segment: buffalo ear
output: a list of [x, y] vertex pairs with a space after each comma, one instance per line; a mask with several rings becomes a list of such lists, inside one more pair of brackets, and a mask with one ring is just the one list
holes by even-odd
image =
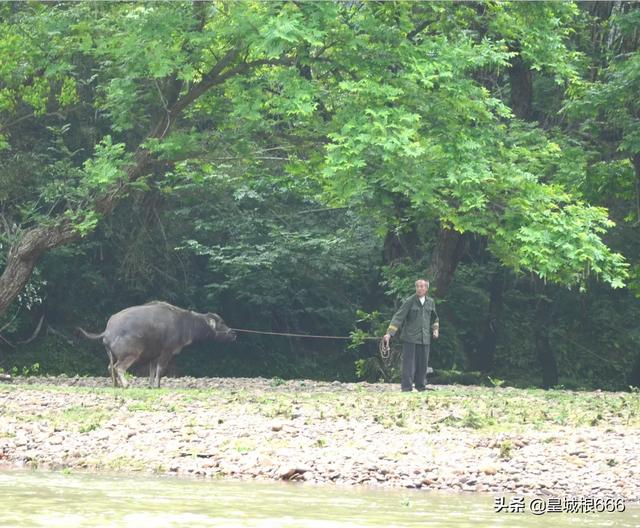
[[209, 327], [215, 331], [217, 328], [217, 323], [215, 319], [213, 318], [207, 317], [207, 323]]

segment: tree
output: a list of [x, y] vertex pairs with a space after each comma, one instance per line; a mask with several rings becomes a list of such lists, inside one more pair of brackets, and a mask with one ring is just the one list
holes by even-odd
[[[420, 5], [423, 33], [416, 34], [410, 24], [386, 27], [378, 21], [369, 34], [370, 50], [386, 49], [383, 58], [374, 55], [369, 62], [388, 65], [375, 76], [370, 73], [339, 84], [343, 92], [329, 137], [328, 155], [324, 170], [327, 188], [339, 203], [357, 204], [374, 213], [379, 221], [394, 217], [386, 213], [395, 201], [389, 197], [397, 193], [410, 204], [407, 218], [419, 218], [419, 222], [437, 222], [445, 232], [474, 233], [488, 238], [490, 250], [502, 264], [517, 271], [531, 271], [543, 279], [567, 285], [583, 284], [590, 271], [615, 287], [621, 287], [626, 273], [623, 258], [606, 247], [600, 237], [611, 224], [604, 209], [593, 207], [549, 176], [560, 170], [571, 171], [571, 158], [541, 129], [515, 119], [508, 105], [472, 78], [481, 72], [509, 68], [514, 54], [503, 40], [516, 31], [523, 60], [534, 61], [532, 68], [547, 68], [564, 78], [573, 74], [566, 64], [556, 58], [566, 28], [555, 38], [559, 19], [556, 10], [575, 12], [574, 8], [562, 6], [503, 4], [488, 7], [485, 25], [491, 28], [480, 35], [469, 22], [477, 15], [470, 6]], [[537, 30], [528, 39], [524, 39], [531, 26]], [[381, 18], [386, 14], [382, 8], [376, 15]], [[451, 24], [451, 11], [457, 16]]]
[[[605, 210], [588, 204], [548, 177], [559, 166], [568, 163], [558, 145], [538, 129], [515, 120], [507, 104], [475, 78], [482, 73], [508, 69], [514, 53], [505, 42], [505, 29], [516, 23], [522, 42], [522, 57], [562, 72], [551, 48], [563, 39], [552, 37], [557, 13], [562, 25], [572, 7], [521, 7], [516, 4], [489, 4], [486, 8], [469, 5], [342, 3], [221, 3], [4, 5], [0, 47], [13, 59], [3, 64], [0, 77], [5, 159], [15, 166], [4, 174], [14, 192], [2, 200], [5, 223], [5, 268], [0, 280], [0, 313], [4, 312], [27, 282], [39, 258], [51, 249], [75, 242], [88, 233], [128, 194], [178, 174], [184, 178], [196, 177], [189, 165], [207, 163], [219, 173], [256, 163], [277, 184], [304, 186], [330, 205], [348, 206], [367, 213], [383, 234], [403, 226], [393, 224], [395, 196], [408, 205], [407, 221], [425, 226], [445, 255], [454, 255], [462, 232], [488, 237], [490, 250], [504, 266], [566, 285], [581, 284], [590, 271], [615, 287], [622, 286], [626, 270], [622, 257], [603, 244], [602, 235], [611, 224]], [[443, 276], [442, 293], [455, 268], [449, 256], [433, 267], [433, 274]], [[531, 19], [542, 29], [532, 39], [523, 39]], [[34, 153], [20, 138], [37, 145]], [[27, 186], [18, 184], [25, 173]]]
[[[4, 171], [7, 187], [16, 192], [3, 198], [4, 238], [4, 268], [0, 281], [0, 313], [4, 312], [27, 283], [39, 258], [51, 249], [74, 242], [94, 229], [100, 219], [112, 212], [117, 203], [133, 189], [145, 189], [148, 181], [161, 178], [173, 161], [224, 152], [235, 139], [221, 137], [229, 121], [204, 131], [202, 122], [226, 116], [221, 108], [226, 100], [223, 85], [235, 77], [294, 63], [293, 43], [303, 42], [308, 34], [314, 39], [313, 21], [305, 34], [296, 26], [295, 6], [232, 3], [139, 5], [78, 3], [54, 5], [3, 5], [1, 48], [7, 58], [0, 73], [3, 156], [6, 164], [13, 165], [14, 171]], [[31, 145], [20, 142], [23, 131], [27, 131]], [[90, 136], [79, 139], [84, 129], [90, 129]], [[28, 152], [33, 143], [37, 145], [35, 154]], [[26, 186], [17, 183], [24, 178]]]

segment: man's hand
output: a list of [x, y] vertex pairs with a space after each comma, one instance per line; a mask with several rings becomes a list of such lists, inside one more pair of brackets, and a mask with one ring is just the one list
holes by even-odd
[[388, 347], [389, 346], [390, 338], [392, 337], [388, 333], [383, 336], [383, 341], [384, 345]]
[[439, 331], [438, 329], [434, 329], [433, 331], [433, 335], [434, 339], [438, 339], [439, 335]]

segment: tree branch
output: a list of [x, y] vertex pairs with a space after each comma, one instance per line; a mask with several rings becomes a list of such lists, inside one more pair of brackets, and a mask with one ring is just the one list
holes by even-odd
[[20, 311], [19, 307], [18, 309], [10, 321], [7, 323], [1, 328], [0, 329], [0, 334], [5, 330], [14, 322], [18, 315]]
[[414, 29], [407, 34], [407, 38], [408, 40], [412, 40], [423, 30], [429, 25], [430, 21], [430, 20], [427, 19], [422, 21], [418, 23]]
[[3, 336], [0, 333], [0, 339], [6, 343], [9, 347], [14, 348], [15, 348], [15, 345], [14, 345]]
[[45, 318], [44, 313], [40, 318], [40, 319], [32, 335], [27, 339], [22, 341], [18, 341], [18, 344], [27, 344], [33, 341], [39, 334], [43, 324]]
[[[7, 257], [5, 268], [0, 277], [0, 314], [4, 313], [28, 281], [39, 258], [50, 249], [70, 243], [80, 238], [81, 234], [69, 218], [62, 216], [57, 219], [57, 223], [35, 227], [25, 232], [22, 237], [11, 248]], [[145, 139], [155, 138], [160, 139], [166, 136], [180, 112], [213, 87], [234, 76], [263, 65], [293, 64], [293, 59], [286, 57], [274, 59], [262, 59], [238, 64], [232, 67], [242, 51], [240, 47], [234, 47], [228, 51], [204, 77], [183, 96], [179, 96], [182, 85], [177, 79], [173, 78], [170, 84], [170, 94], [162, 94], [167, 103]], [[122, 193], [131, 184], [147, 173], [154, 160], [151, 153], [140, 145], [134, 153], [132, 164], [127, 168], [125, 177], [115, 186], [94, 200], [92, 209], [104, 216], [109, 215], [115, 207]]]
[[253, 68], [265, 65], [288, 65], [293, 64], [293, 60], [287, 57], [275, 59], [262, 59], [239, 64], [223, 73], [223, 70], [229, 66], [239, 55], [241, 50], [238, 48], [234, 48], [225, 55], [208, 74], [206, 74], [200, 82], [194, 86], [180, 99], [176, 103], [171, 109], [171, 114], [175, 115], [191, 104], [198, 98], [214, 86], [221, 84], [228, 79], [234, 76], [245, 72]]

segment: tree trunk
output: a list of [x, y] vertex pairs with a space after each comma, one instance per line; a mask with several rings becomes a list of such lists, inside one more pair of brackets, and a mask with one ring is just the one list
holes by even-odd
[[[504, 280], [504, 269], [498, 268], [492, 274], [489, 290], [490, 299], [487, 313], [484, 320], [482, 333], [476, 352], [471, 359], [473, 368], [485, 373], [490, 372], [493, 368], [498, 336], [498, 330], [503, 304]], [[511, 95], [511, 107], [515, 115], [522, 120], [531, 121], [533, 117], [533, 90], [532, 73], [529, 67], [524, 62], [520, 54], [520, 44], [511, 45], [510, 51], [516, 53], [511, 60], [509, 71]]]
[[627, 379], [627, 385], [635, 387], [640, 387], [640, 353], [635, 361], [635, 362]]
[[398, 234], [394, 231], [389, 231], [384, 239], [383, 254], [384, 262], [391, 264], [397, 263], [407, 257], [416, 258], [416, 249], [419, 241], [416, 226], [411, 225], [407, 232]]
[[4, 313], [28, 282], [35, 266], [41, 256], [49, 250], [60, 245], [68, 243], [78, 238], [78, 233], [69, 225], [63, 225], [55, 227], [43, 226], [28, 230], [10, 249], [6, 259], [6, 264], [0, 279], [0, 315]]
[[444, 228], [440, 228], [427, 270], [427, 274], [425, 278], [430, 281], [430, 292], [435, 296], [439, 298], [445, 297], [448, 289], [452, 281], [457, 266], [462, 256], [464, 250], [465, 244], [464, 238], [459, 232]]
[[[385, 238], [383, 248], [383, 259], [385, 263], [392, 265], [408, 257], [415, 260], [419, 257], [418, 252], [420, 242], [416, 222], [407, 222], [404, 229], [398, 232], [397, 230], [389, 230]], [[409, 216], [409, 212], [411, 204], [409, 199], [401, 195], [395, 193], [391, 195], [395, 219], [400, 223], [400, 219]]]
[[[640, 222], [640, 154], [636, 154], [632, 159], [635, 171], [636, 181], [636, 222]], [[640, 354], [639, 352], [629, 375], [627, 382], [630, 385], [636, 387], [640, 387]]]
[[[558, 384], [558, 375], [556, 359], [549, 338], [549, 327], [551, 323], [551, 313], [552, 303], [544, 294], [546, 289], [542, 279], [535, 277], [535, 289], [537, 295], [537, 299], [534, 320], [534, 340], [536, 352], [542, 369], [543, 385], [547, 389]], [[533, 118], [533, 87], [531, 70], [523, 61], [519, 53], [511, 61], [510, 75], [511, 87], [511, 99], [512, 109], [517, 117], [530, 122]]]
[[[67, 218], [61, 218], [56, 225], [37, 226], [24, 232], [20, 238], [12, 245], [7, 256], [5, 267], [0, 278], [0, 316], [6, 311], [28, 282], [37, 263], [44, 254], [54, 248], [71, 243], [79, 239], [81, 235]], [[126, 184], [122, 183], [108, 192], [95, 199], [93, 210], [104, 216], [109, 215], [118, 203]], [[150, 160], [149, 152], [139, 150], [135, 156], [135, 164], [128, 168], [126, 182], [131, 183], [144, 174]]]
[[475, 360], [474, 368], [482, 372], [486, 373], [490, 372], [493, 368], [498, 335], [498, 328], [503, 306], [504, 278], [504, 269], [500, 267], [493, 272], [490, 287], [490, 301], [487, 315], [485, 319], [483, 335], [480, 342]]
[[636, 154], [632, 160], [634, 166], [636, 179], [635, 183], [636, 191], [636, 222], [640, 222], [640, 154]]
[[519, 53], [511, 59], [511, 68], [509, 68], [511, 92], [511, 106], [514, 113], [517, 117], [526, 121], [531, 121], [533, 114], [533, 105], [532, 107], [533, 94], [532, 73], [529, 67], [524, 63]]
[[[489, 291], [490, 301], [483, 325], [483, 332], [479, 342], [476, 354], [471, 359], [474, 367], [482, 372], [490, 372], [493, 368], [498, 335], [499, 322], [502, 312], [504, 284], [504, 269], [498, 268], [493, 272]], [[511, 90], [511, 106], [514, 113], [518, 118], [528, 121], [532, 119], [533, 109], [532, 103], [533, 95], [532, 75], [530, 69], [523, 61], [519, 53], [520, 49], [516, 46], [510, 49], [517, 53], [511, 60], [511, 67], [509, 71]]]
[[542, 371], [542, 380], [544, 389], [548, 389], [558, 384], [558, 372], [556, 358], [550, 342], [549, 335], [550, 326], [552, 321], [552, 302], [545, 294], [546, 287], [540, 278], [536, 278], [535, 288], [538, 298], [536, 303], [534, 321], [534, 339], [536, 352]]

